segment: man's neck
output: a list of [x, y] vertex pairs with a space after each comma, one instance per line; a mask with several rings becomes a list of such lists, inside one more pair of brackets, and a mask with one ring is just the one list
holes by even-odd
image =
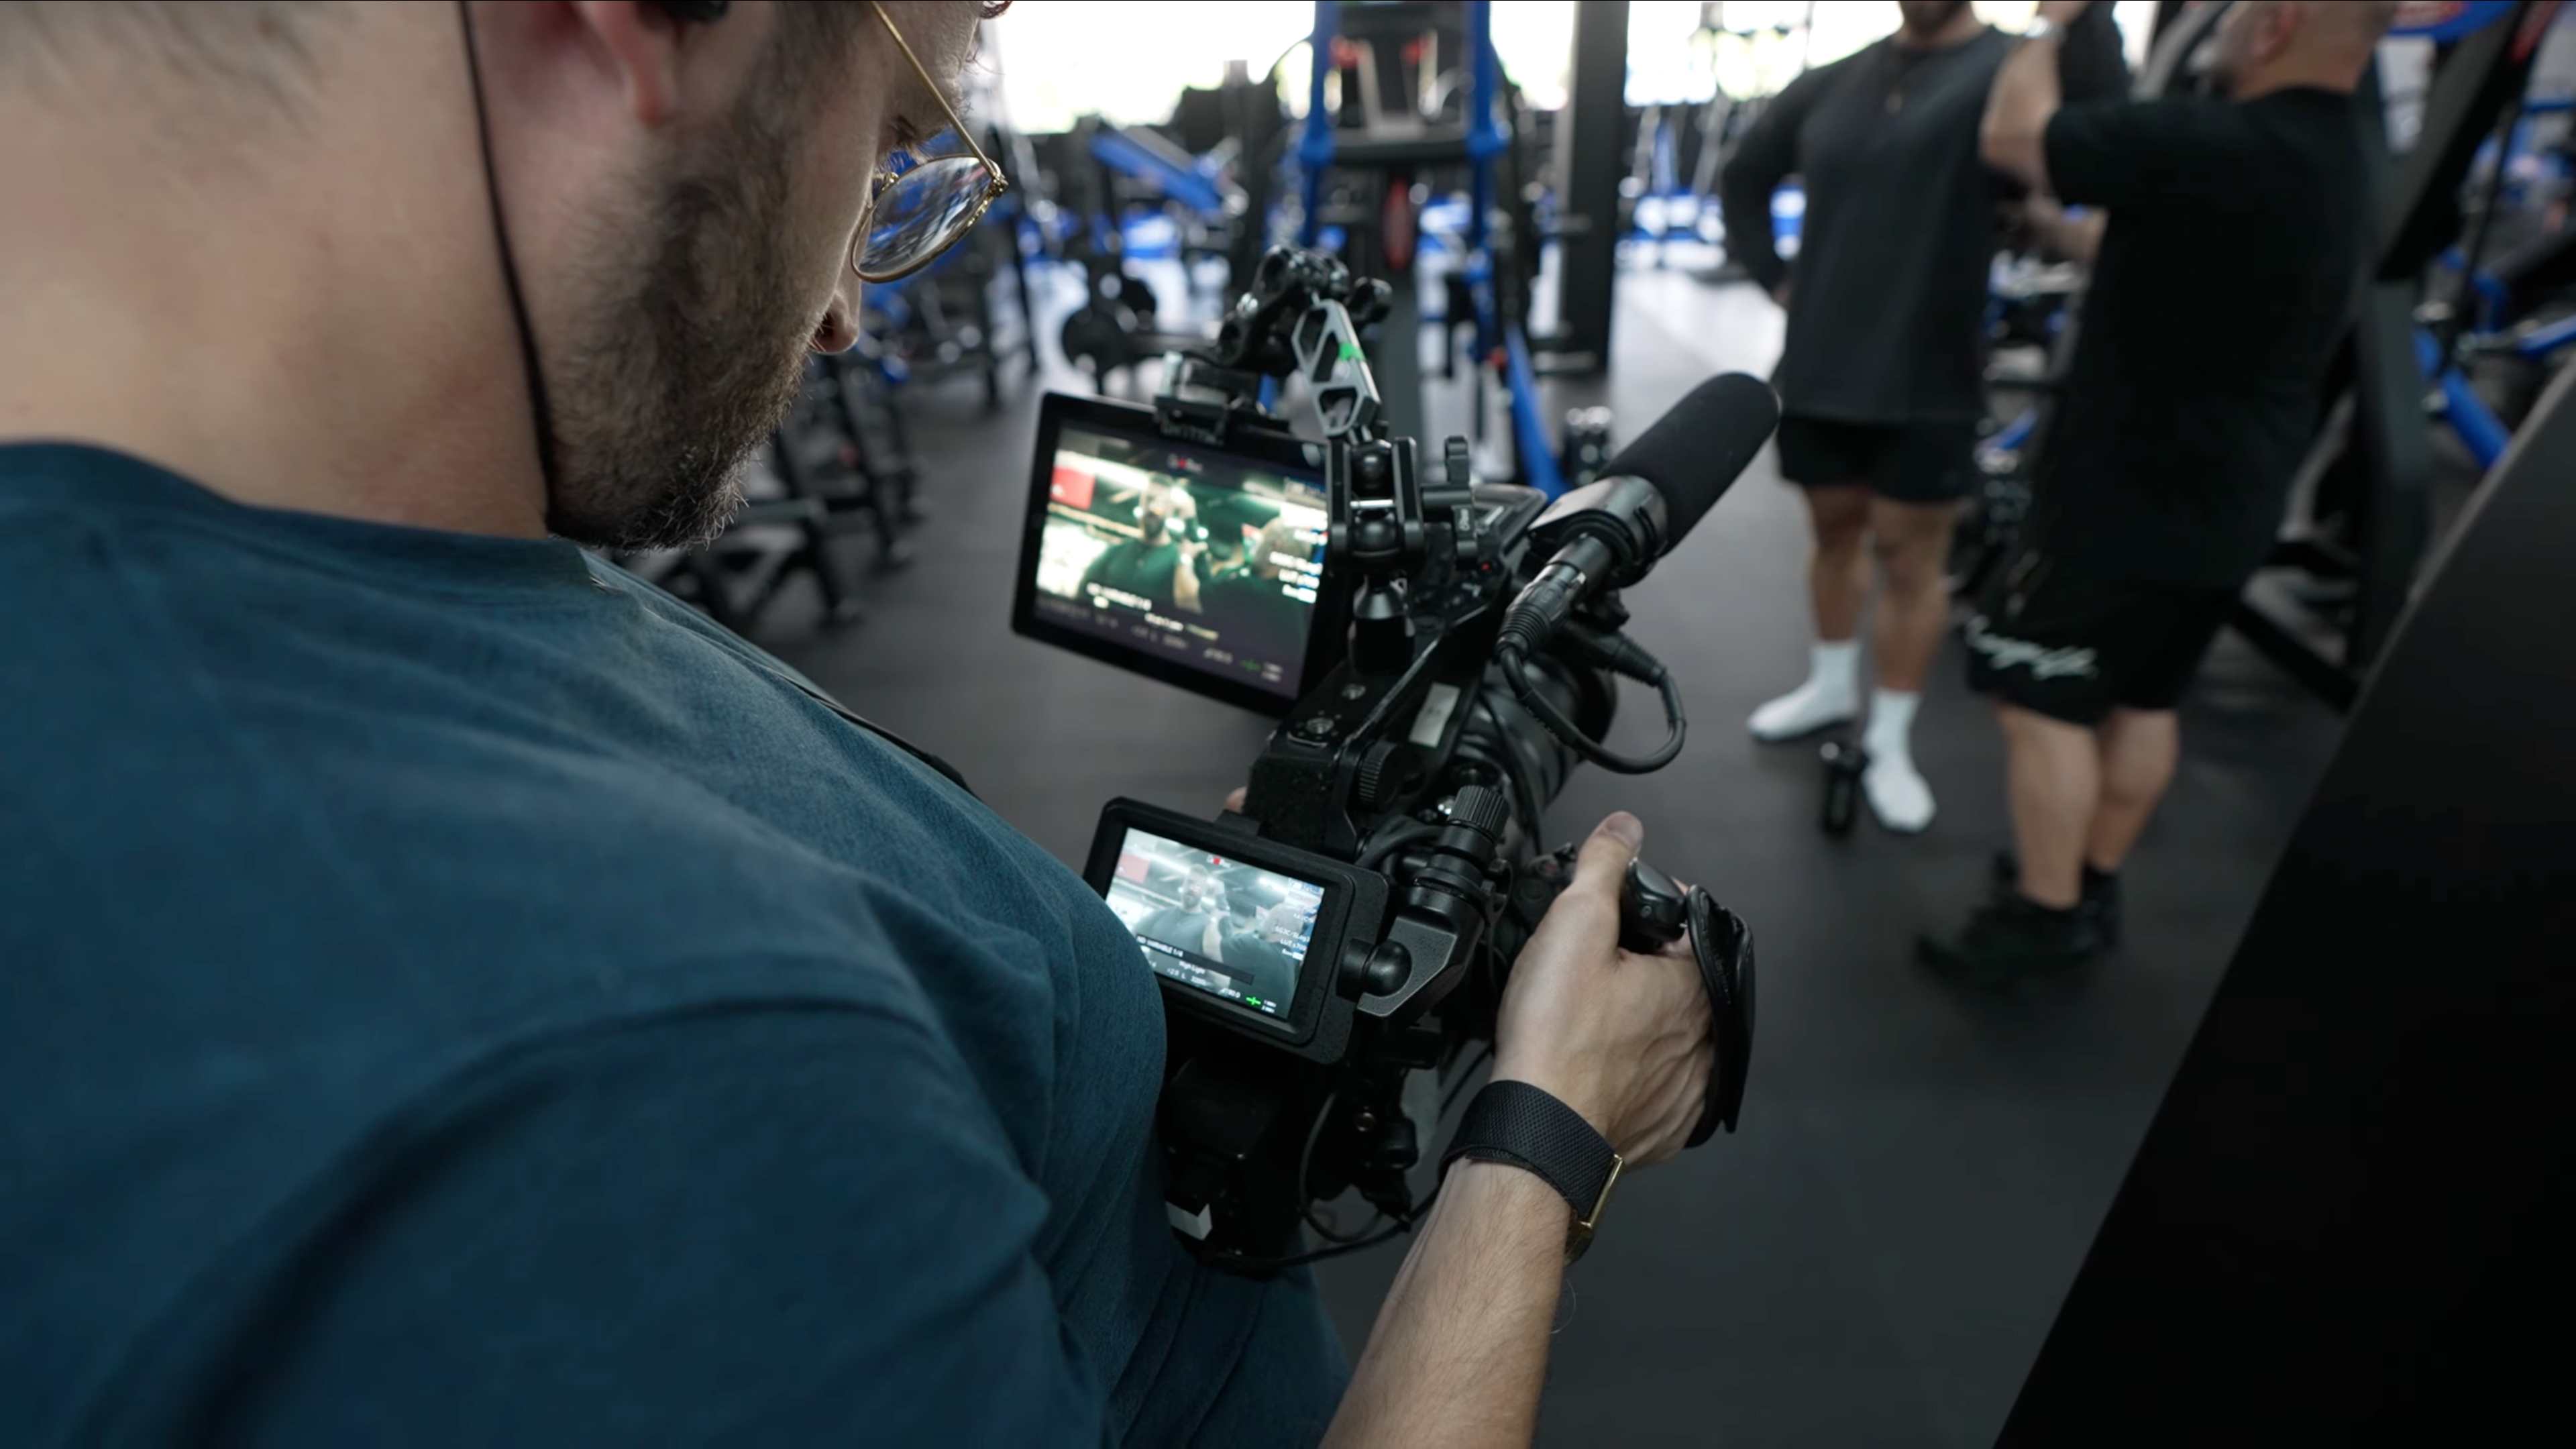
[[79, 441], [121, 450], [169, 468], [241, 503], [413, 526], [524, 537], [544, 533], [544, 491], [516, 341], [494, 250], [463, 60], [438, 65], [434, 45], [461, 51], [451, 10], [390, 6], [320, 59], [324, 87], [366, 86], [373, 104], [332, 107], [329, 127], [281, 116], [258, 127], [261, 145], [208, 156], [170, 116], [192, 104], [183, 94], [61, 83], [0, 89], [0, 187], [11, 212], [0, 249], [0, 440]]
[[1972, 39], [1987, 27], [1971, 8], [1963, 8], [1936, 30], [1920, 32], [1909, 25], [1901, 25], [1892, 38], [1900, 49], [1927, 51], [1948, 49]]
[[2276, 68], [2257, 73], [2228, 88], [2228, 99], [2238, 103], [2249, 102], [2271, 94], [2294, 89], [2310, 89], [2349, 95], [2356, 89], [2357, 79], [2337, 73], [2328, 73], [2309, 68], [2294, 69]]

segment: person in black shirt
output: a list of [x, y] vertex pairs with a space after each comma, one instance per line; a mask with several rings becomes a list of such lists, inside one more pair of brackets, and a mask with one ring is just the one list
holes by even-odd
[[1140, 490], [1136, 506], [1139, 537], [1122, 540], [1100, 554], [1083, 574], [1080, 593], [1097, 604], [1093, 591], [1100, 587], [1143, 599], [1162, 607], [1198, 612], [1200, 607], [1196, 558], [1205, 546], [1188, 537], [1187, 526], [1196, 520], [1195, 505], [1184, 488], [1148, 485]]
[[1196, 866], [1187, 873], [1177, 892], [1178, 904], [1153, 912], [1141, 920], [1135, 929], [1137, 935], [1213, 957], [1216, 938], [1212, 931], [1227, 909], [1227, 892], [1210, 871]]
[[[2076, 353], [2024, 536], [1967, 622], [1972, 686], [1996, 697], [2010, 755], [2009, 793], [2018, 853], [1997, 860], [1997, 892], [1959, 935], [1922, 941], [1933, 965], [1989, 976], [2065, 966], [2094, 952], [2116, 928], [2115, 874], [2171, 778], [2179, 751], [2175, 706], [2247, 579], [2267, 555], [2317, 416], [2318, 392], [2358, 279], [2368, 215], [2360, 115], [2352, 95], [2396, 9], [2395, 5], [2241, 2], [2221, 22], [2216, 73], [2228, 96], [2060, 107], [2049, 34], [2027, 40], [1994, 84], [1981, 145], [1989, 162], [2064, 200], [2108, 211]], [[2221, 285], [2230, 310], [2223, 337], [2195, 323]], [[2062, 27], [2086, 7], [2054, 0], [2039, 15]]]
[[[1934, 815], [1934, 798], [1911, 759], [1908, 737], [1921, 686], [1947, 620], [1944, 562], [1958, 502], [1972, 485], [1978, 420], [1984, 415], [1984, 318], [2000, 203], [2012, 188], [1978, 159], [1977, 134], [1988, 88], [2011, 43], [1959, 0], [1901, 0], [1902, 26], [1891, 38], [1799, 78], [1766, 109], [1727, 164], [1721, 189], [1730, 250], [1788, 312], [1785, 347], [1774, 381], [1785, 411], [1777, 433], [1782, 474], [1805, 489], [1816, 539], [1809, 577], [1817, 632], [1808, 681], [1753, 713], [1751, 731], [1766, 742], [1797, 738], [1857, 715], [1857, 629], [1874, 551], [1885, 585], [1877, 623], [1865, 793], [1881, 823], [1902, 833], [1922, 830]], [[2126, 85], [2117, 32], [2105, 12], [2066, 55], [2068, 89], [2078, 95], [2114, 94]], [[1792, 173], [1802, 176], [1806, 199], [1794, 285], [1771, 240], [1770, 195]]]

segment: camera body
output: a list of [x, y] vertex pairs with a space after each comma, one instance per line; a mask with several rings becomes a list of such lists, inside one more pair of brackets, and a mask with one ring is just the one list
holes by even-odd
[[[1421, 1212], [1409, 1180], [1436, 1116], [1414, 1074], [1463, 1072], [1477, 1044], [1490, 1042], [1508, 966], [1571, 875], [1572, 849], [1541, 850], [1541, 813], [1614, 717], [1625, 615], [1614, 589], [1568, 598], [1552, 636], [1505, 640], [1507, 619], [1602, 502], [1473, 481], [1465, 439], [1451, 439], [1427, 478], [1412, 439], [1385, 436], [1358, 332], [1385, 305], [1383, 284], [1357, 283], [1332, 259], [1283, 248], [1269, 254], [1208, 355], [1169, 359], [1170, 385], [1152, 410], [1051, 396], [1042, 415], [1015, 629], [1281, 718], [1251, 770], [1243, 809], [1208, 821], [1121, 799], [1104, 810], [1085, 875], [1135, 933], [1167, 1006], [1166, 1080], [1160, 1114], [1171, 1222], [1194, 1253], [1223, 1267], [1260, 1276], [1297, 1262], [1301, 1224], [1335, 1245], [1371, 1241], [1318, 1220], [1313, 1207], [1354, 1189], [1399, 1231]], [[1181, 553], [1122, 533], [1103, 482], [1199, 489], [1198, 508], [1259, 539], [1245, 558], [1307, 607], [1303, 640], [1253, 635]], [[1712, 992], [1740, 1001], [1729, 1095], [1714, 1092], [1700, 1134], [1733, 1123], [1750, 1029], [1751, 939], [1731, 914], [1716, 910], [1699, 945]], [[1681, 895], [1649, 867], [1627, 883], [1628, 936], [1648, 949], [1683, 932]], [[1258, 401], [1263, 378], [1303, 378], [1324, 421], [1322, 442], [1298, 439]]]

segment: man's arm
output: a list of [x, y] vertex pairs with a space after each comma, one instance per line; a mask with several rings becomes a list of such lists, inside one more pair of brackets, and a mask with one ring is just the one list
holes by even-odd
[[[1514, 1166], [1464, 1159], [1448, 1170], [1437, 1204], [1387, 1297], [1325, 1444], [1334, 1448], [1526, 1445], [1532, 1437], [1563, 1271], [1570, 1207], [1543, 1179]], [[1568, 1103], [1608, 1138], [1629, 1171], [1678, 1152], [1700, 1114], [1712, 1057], [1709, 1009], [1695, 963], [1683, 956], [1637, 956], [1616, 948], [1619, 884], [1642, 836], [1633, 817], [1614, 816], [1585, 843], [1574, 879], [1515, 964], [1497, 1027], [1495, 1079], [1528, 1081]]]
[[2063, 105], [2127, 98], [2133, 82], [2122, 48], [2121, 36], [2110, 6], [2090, 5], [2068, 26], [2059, 57], [2059, 79]]
[[2098, 209], [2090, 210], [2079, 216], [2069, 216], [2065, 207], [2052, 197], [2034, 193], [2025, 204], [2025, 214], [2033, 234], [2045, 252], [2089, 265], [2094, 262], [2107, 221], [2105, 213]]
[[1798, 133], [1823, 86], [1824, 71], [1814, 71], [1792, 83], [1767, 107], [1742, 137], [1720, 176], [1720, 197], [1728, 252], [1766, 292], [1782, 298], [1789, 268], [1777, 252], [1771, 203], [1778, 186], [1798, 168]]
[[2046, 37], [2022, 41], [2006, 59], [1991, 87], [1980, 134], [1981, 154], [1988, 165], [2013, 176], [2037, 192], [2051, 192], [2044, 143], [2047, 125], [2060, 106], [2059, 58], [2063, 28], [2073, 23], [2086, 9], [2086, 0], [2047, 0], [2038, 7], [2038, 16], [2058, 28]]

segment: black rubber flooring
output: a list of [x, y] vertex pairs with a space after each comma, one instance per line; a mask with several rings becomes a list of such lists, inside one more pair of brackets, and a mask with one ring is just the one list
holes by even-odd
[[[1760, 945], [1760, 1026], [1742, 1132], [1623, 1184], [1595, 1247], [1572, 1276], [1539, 1435], [1545, 1445], [1985, 1445], [1998, 1429], [2333, 742], [2336, 719], [2233, 637], [2223, 639], [2187, 712], [2182, 772], [2126, 875], [2126, 945], [2085, 975], [2010, 999], [1958, 995], [1910, 964], [1912, 933], [1956, 920], [1981, 888], [1988, 853], [2007, 840], [1997, 731], [1962, 685], [1955, 640], [1927, 695], [1915, 744], [1941, 813], [1925, 836], [1902, 840], [1864, 826], [1840, 843], [1815, 829], [1821, 783], [1812, 748], [1756, 746], [1742, 720], [1806, 667], [1803, 515], [1766, 455], [1631, 600], [1633, 629], [1684, 681], [1693, 735], [1677, 764], [1644, 780], [1578, 773], [1549, 822], [1558, 836], [1578, 836], [1610, 808], [1634, 808], [1648, 823], [1648, 855], [1678, 876], [1707, 884], [1751, 923]], [[917, 565], [868, 584], [868, 621], [828, 637], [814, 634], [801, 599], [784, 602], [761, 638], [859, 710], [945, 755], [1007, 819], [1077, 866], [1103, 800], [1121, 794], [1213, 813], [1259, 747], [1266, 722], [1014, 637], [1006, 628], [1036, 394], [1025, 380], [989, 415], [973, 383], [915, 397], [909, 408], [929, 474]], [[1611, 375], [1556, 399], [1611, 404], [1625, 440], [1710, 371], [1766, 371], [1779, 342], [1777, 314], [1753, 292], [1645, 270], [1622, 276]], [[1403, 1248], [1400, 1242], [1322, 1270], [1327, 1299], [1355, 1355]], [[1429, 408], [1434, 425], [1457, 421], [1454, 402]]]

